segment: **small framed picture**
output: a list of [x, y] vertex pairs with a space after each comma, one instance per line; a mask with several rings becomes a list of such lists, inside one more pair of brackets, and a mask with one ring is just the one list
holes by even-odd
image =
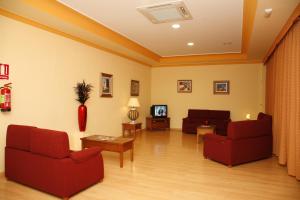
[[192, 91], [192, 80], [178, 80], [177, 83], [177, 92], [180, 93], [191, 93]]
[[113, 93], [112, 94], [113, 84], [112, 86], [113, 82], [113, 75], [104, 73], [101, 73], [100, 84], [100, 96], [103, 97], [112, 97]]
[[139, 96], [139, 81], [135, 80], [131, 80], [130, 95], [133, 96]]
[[214, 94], [229, 94], [230, 92], [230, 84], [229, 80], [223, 80], [221, 81], [214, 81], [213, 83], [213, 87], [214, 89], [213, 90]]

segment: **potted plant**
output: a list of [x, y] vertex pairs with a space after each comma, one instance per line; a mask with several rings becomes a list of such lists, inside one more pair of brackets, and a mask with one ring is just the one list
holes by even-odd
[[90, 84], [86, 84], [84, 80], [83, 80], [82, 84], [81, 82], [77, 83], [76, 87], [74, 87], [75, 91], [75, 92], [77, 95], [76, 102], [77, 100], [80, 104], [80, 106], [78, 108], [78, 119], [79, 127], [80, 131], [85, 131], [86, 127], [87, 115], [87, 107], [84, 105], [86, 101], [90, 98], [90, 92], [92, 91], [92, 87], [94, 87]]

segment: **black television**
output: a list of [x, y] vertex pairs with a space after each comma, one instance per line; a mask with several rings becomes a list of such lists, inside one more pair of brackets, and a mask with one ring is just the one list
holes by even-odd
[[150, 111], [151, 114], [153, 118], [166, 118], [168, 113], [167, 105], [152, 105]]

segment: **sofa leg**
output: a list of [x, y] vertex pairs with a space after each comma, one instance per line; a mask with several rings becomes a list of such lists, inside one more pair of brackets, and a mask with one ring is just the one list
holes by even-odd
[[62, 200], [69, 200], [69, 197], [63, 197]]
[[232, 168], [232, 165], [228, 165], [229, 168]]

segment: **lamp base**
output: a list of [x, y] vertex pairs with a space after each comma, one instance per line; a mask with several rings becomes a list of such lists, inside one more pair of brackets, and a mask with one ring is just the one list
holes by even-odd
[[129, 123], [135, 123], [135, 120], [138, 119], [139, 115], [138, 111], [134, 109], [135, 110], [131, 109], [128, 113], [127, 117], [128, 115], [128, 118], [132, 121]]

